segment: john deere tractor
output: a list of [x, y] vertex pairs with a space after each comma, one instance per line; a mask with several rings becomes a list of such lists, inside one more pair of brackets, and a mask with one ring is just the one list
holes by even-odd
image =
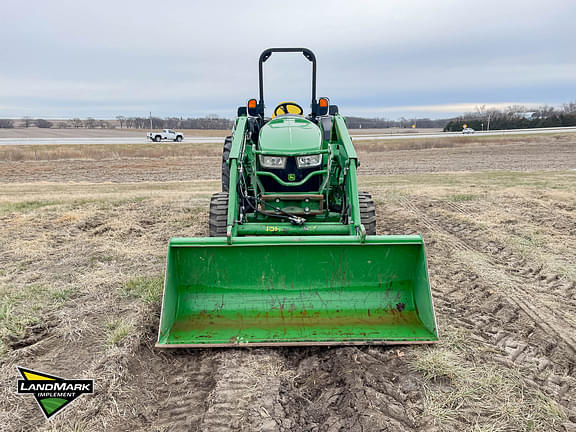
[[[358, 191], [357, 177], [358, 159], [344, 119], [326, 97], [316, 98], [316, 57], [308, 48], [270, 48], [261, 53], [259, 61], [259, 99], [251, 99], [239, 109], [232, 135], [225, 140], [222, 158], [222, 191], [213, 195], [210, 203], [209, 238], [171, 238], [169, 245], [162, 313], [157, 347], [367, 344], [430, 343], [439, 340], [429, 285], [423, 239], [418, 235], [376, 236], [375, 205], [369, 193]], [[263, 64], [277, 52], [300, 52], [312, 65], [312, 97], [309, 115], [295, 102], [282, 102], [275, 107], [270, 117], [266, 117], [263, 87]]]

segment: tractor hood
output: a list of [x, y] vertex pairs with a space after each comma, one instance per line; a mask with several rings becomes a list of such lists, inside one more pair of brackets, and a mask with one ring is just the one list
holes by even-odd
[[321, 136], [321, 132], [318, 126], [312, 122], [299, 116], [282, 116], [271, 120], [261, 128], [259, 136], [259, 146], [260, 150], [268, 152], [287, 152], [297, 154], [304, 151], [309, 151], [320, 150], [322, 142]]

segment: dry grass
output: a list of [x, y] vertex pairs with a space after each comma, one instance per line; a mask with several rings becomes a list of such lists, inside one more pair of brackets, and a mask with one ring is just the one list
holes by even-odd
[[[65, 160], [105, 160], [135, 158], [184, 158], [200, 154], [207, 156], [220, 156], [222, 144], [218, 143], [167, 143], [117, 144], [61, 144], [39, 145], [14, 145], [0, 146], [0, 161], [42, 161]], [[394, 139], [357, 141], [355, 145], [358, 151], [369, 153], [388, 151], [475, 147], [495, 147], [507, 145], [544, 143], [544, 140], [556, 142], [572, 142], [573, 138], [570, 134], [549, 134], [544, 137], [540, 135], [480, 136], [464, 136], [418, 139]]]
[[0, 146], [0, 161], [42, 161], [65, 160], [105, 160], [135, 158], [152, 158], [156, 159], [173, 158], [185, 158], [200, 153], [207, 155], [220, 155], [222, 144], [188, 143], [148, 143], [146, 144], [95, 144], [85, 145], [79, 144]]
[[399, 139], [373, 140], [361, 140], [354, 143], [357, 149], [368, 152], [392, 151], [401, 150], [418, 150], [431, 149], [454, 148], [478, 146], [489, 147], [493, 147], [505, 145], [538, 143], [543, 142], [572, 142], [574, 138], [570, 133], [561, 133], [559, 134], [546, 134], [546, 136], [536, 134], [516, 135], [504, 135], [500, 136], [488, 135], [470, 135], [468, 136], [460, 135], [448, 137], [434, 138]]
[[113, 319], [107, 323], [106, 346], [113, 346], [117, 345], [121, 342], [128, 336], [133, 333], [135, 329], [132, 323], [123, 319]]
[[[512, 185], [501, 190], [487, 189], [480, 193], [472, 194], [453, 193], [445, 195], [443, 199], [469, 208], [457, 214], [451, 214], [452, 210], [437, 210], [438, 213], [459, 221], [480, 232], [486, 241], [501, 242], [517, 255], [542, 266], [541, 272], [544, 278], [565, 278], [576, 282], [576, 269], [573, 265], [576, 247], [575, 227], [576, 210], [563, 210], [555, 208], [556, 195], [548, 196], [539, 191], [526, 193], [526, 188]], [[572, 175], [566, 177], [561, 175], [555, 183], [556, 190], [562, 191], [562, 201], [569, 206], [576, 202], [576, 196], [570, 183], [576, 180], [576, 176]], [[504, 182], [507, 187], [509, 179]], [[439, 195], [432, 191], [431, 195]], [[524, 182], [521, 177], [518, 182]], [[531, 209], [530, 214], [525, 209]]]
[[415, 368], [424, 375], [425, 378], [432, 381], [437, 381], [445, 379], [450, 381], [454, 381], [462, 378], [465, 373], [465, 371], [459, 363], [456, 354], [451, 351], [442, 349], [433, 349], [419, 353], [414, 362]]
[[49, 428], [45, 430], [48, 432], [83, 432], [91, 430], [89, 425], [84, 421], [75, 421], [69, 424], [61, 425], [63, 424], [51, 424]]
[[[82, 356], [83, 373], [96, 379], [100, 386], [97, 396], [86, 398], [85, 409], [79, 417], [59, 417], [50, 425], [56, 430], [94, 430], [115, 429], [108, 422], [114, 418], [118, 425], [140, 413], [139, 407], [123, 412], [119, 398], [129, 398], [139, 390], [130, 388], [134, 370], [129, 368], [135, 352], [153, 343], [156, 327], [149, 324], [158, 315], [167, 240], [171, 236], [206, 236], [207, 211], [210, 194], [219, 187], [217, 179], [184, 182], [96, 183], [51, 183], [3, 184], [0, 199], [0, 330], [5, 338], [21, 338], [34, 326], [54, 317], [57, 324], [51, 331], [63, 352], [45, 354], [44, 364], [51, 364], [55, 355]], [[551, 205], [576, 203], [574, 188], [576, 172], [496, 172], [420, 174], [361, 177], [361, 187], [372, 192], [383, 212], [382, 220], [407, 198], [431, 206], [439, 216], [449, 214], [454, 221], [468, 224], [488, 239], [503, 241], [526, 257], [545, 264], [563, 255], [570, 259], [571, 238], [558, 236], [560, 228], [532, 219], [525, 209], [543, 202], [543, 216]], [[493, 360], [497, 353], [478, 342], [477, 336], [446, 314], [440, 317], [442, 344], [436, 348], [410, 348], [406, 356], [425, 383], [426, 414], [433, 416], [440, 429], [489, 431], [506, 430], [551, 430], [565, 421], [566, 415], [562, 407], [552, 398], [531, 385], [520, 368], [506, 366]], [[0, 371], [0, 400], [13, 402], [16, 397], [9, 388], [13, 380], [13, 364], [28, 352], [45, 347], [41, 342], [15, 351], [5, 344]], [[250, 373], [290, 382], [298, 371], [288, 368], [282, 358], [254, 353]], [[490, 283], [507, 291], [506, 274], [488, 271], [487, 254], [458, 251], [450, 259], [475, 269]], [[10, 414], [0, 413], [0, 420], [14, 426], [14, 415], [22, 415], [23, 409], [12, 404]], [[564, 244], [555, 244], [562, 252], [550, 253], [550, 245], [560, 238]], [[570, 209], [560, 212], [568, 222], [576, 216]], [[508, 230], [505, 220], [514, 219], [515, 231]], [[553, 307], [561, 307], [559, 297], [550, 301]], [[70, 369], [77, 367], [78, 359], [73, 357]], [[410, 219], [405, 225], [415, 230]]]
[[[425, 388], [426, 394], [426, 415], [432, 416], [441, 430], [450, 431], [457, 429], [460, 422], [469, 422], [471, 412], [476, 416], [471, 430], [485, 430], [548, 431], [560, 426], [567, 418], [565, 410], [548, 396], [526, 383], [521, 370], [513, 367], [508, 367], [483, 361], [475, 362], [471, 359], [482, 357], [477, 346], [470, 346], [464, 350], [454, 351], [443, 342], [439, 347], [412, 351], [412, 364], [425, 378], [428, 383]], [[447, 334], [455, 329], [449, 325], [444, 330]]]

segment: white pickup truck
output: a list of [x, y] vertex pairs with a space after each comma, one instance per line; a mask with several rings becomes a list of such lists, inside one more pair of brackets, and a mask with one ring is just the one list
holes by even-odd
[[149, 140], [157, 142], [164, 140], [168, 140], [177, 142], [181, 142], [184, 137], [182, 133], [176, 132], [171, 129], [164, 129], [160, 132], [148, 132], [146, 136]]

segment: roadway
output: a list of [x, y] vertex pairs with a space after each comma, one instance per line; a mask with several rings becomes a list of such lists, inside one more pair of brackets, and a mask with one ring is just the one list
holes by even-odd
[[561, 128], [543, 128], [521, 129], [506, 130], [484, 131], [477, 131], [472, 134], [462, 134], [462, 132], [449, 132], [427, 133], [388, 134], [365, 134], [359, 135], [351, 134], [351, 136], [355, 141], [370, 140], [406, 139], [415, 139], [455, 137], [470, 136], [492, 136], [515, 135], [538, 134], [576, 133], [576, 127], [563, 127]]
[[[107, 137], [103, 138], [87, 137], [73, 138], [0, 138], [0, 146], [13, 145], [52, 145], [75, 144], [84, 144], [88, 145], [93, 144], [140, 144], [153, 143], [145, 138], [135, 137]], [[196, 137], [185, 138], [182, 142], [187, 143], [223, 143], [224, 137]], [[171, 141], [163, 141], [163, 143], [174, 143]]]
[[[430, 139], [469, 136], [469, 137], [539, 134], [576, 133], [576, 127], [566, 127], [562, 128], [541, 128], [508, 130], [488, 131], [478, 131], [473, 134], [465, 135], [459, 132], [418, 133], [364, 134], [357, 134], [351, 133], [351, 137], [356, 141], [381, 140], [416, 139]], [[108, 137], [104, 138], [84, 137], [77, 138], [0, 138], [0, 146], [17, 145], [52, 145], [75, 144], [139, 144], [152, 143], [143, 137]], [[209, 137], [195, 136], [193, 137], [187, 137], [182, 141], [185, 143], [222, 143], [225, 137]]]

